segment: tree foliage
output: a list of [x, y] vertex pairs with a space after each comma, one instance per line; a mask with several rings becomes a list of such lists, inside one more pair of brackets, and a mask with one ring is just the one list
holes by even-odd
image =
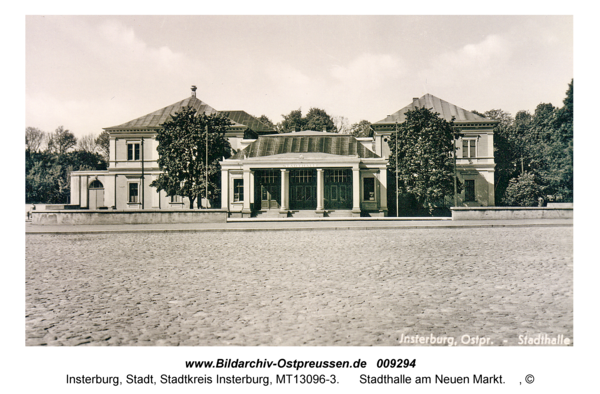
[[[156, 136], [158, 142], [159, 166], [163, 172], [149, 185], [166, 192], [168, 196], [180, 195], [188, 197], [190, 201], [191, 210], [196, 198], [203, 197], [214, 200], [220, 193], [220, 170], [219, 159], [231, 157], [231, 147], [224, 135], [231, 123], [229, 119], [219, 114], [200, 114], [190, 107], [185, 107], [179, 112], [171, 116], [171, 119], [163, 123]], [[206, 161], [207, 145], [207, 133], [208, 135], [208, 162]], [[206, 188], [208, 184], [208, 196], [206, 196]], [[208, 173], [208, 180], [206, 176], [206, 169]]]
[[96, 139], [95, 142], [98, 150], [100, 154], [104, 157], [107, 162], [109, 161], [110, 140], [110, 136], [109, 133], [105, 130], [103, 130]]
[[351, 134], [355, 137], [372, 137], [373, 135], [373, 130], [371, 127], [371, 123], [366, 120], [362, 120], [357, 123], [352, 124], [350, 127], [350, 134]]
[[338, 132], [331, 116], [327, 114], [325, 110], [317, 108], [311, 108], [303, 118], [301, 109], [291, 111], [288, 115], [282, 115], [284, 119], [281, 123], [279, 129], [279, 133], [286, 133], [295, 131], [312, 130], [317, 131]]
[[433, 209], [434, 205], [442, 201], [444, 197], [453, 195], [454, 160], [450, 154], [455, 148], [454, 142], [455, 136], [454, 121], [449, 122], [439, 117], [437, 113], [433, 112], [426, 108], [417, 108], [406, 113], [406, 121], [397, 126], [398, 132], [393, 133], [388, 143], [391, 152], [388, 167], [392, 173], [396, 171], [396, 146], [397, 144], [398, 192], [413, 195], [419, 206]]
[[262, 116], [258, 117], [258, 120], [265, 125], [275, 130], [277, 129], [276, 125], [265, 115], [260, 115]]
[[519, 111], [514, 118], [500, 110], [491, 110], [484, 113], [486, 117], [500, 120], [500, 124], [494, 130], [495, 173], [496, 205], [525, 203], [526, 199], [514, 199], [515, 189], [526, 180], [519, 177], [526, 173], [531, 173], [526, 182], [535, 182], [539, 188], [539, 192], [545, 200], [564, 201], [573, 201], [573, 81], [570, 82], [561, 109], [547, 103], [538, 104], [533, 115], [526, 111]]
[[524, 172], [516, 178], [511, 179], [504, 195], [504, 204], [511, 206], [521, 206], [528, 207], [537, 206], [539, 199], [542, 195], [542, 188], [535, 179], [535, 174], [528, 172]]
[[305, 124], [306, 124], [305, 120], [302, 116], [301, 109], [291, 111], [288, 115], [281, 115], [285, 119], [281, 123], [280, 129], [280, 133], [287, 133], [291, 132], [304, 130]]
[[46, 133], [37, 128], [33, 127], [27, 127], [25, 131], [26, 131], [26, 148], [31, 152], [36, 152], [40, 151], [42, 147], [46, 137]]
[[48, 142], [48, 150], [52, 152], [60, 155], [65, 153], [72, 148], [76, 146], [77, 142], [77, 139], [73, 133], [66, 129], [65, 130], [63, 126], [59, 126], [53, 133], [49, 135]]
[[337, 132], [335, 125], [331, 116], [327, 114], [325, 110], [317, 108], [310, 108], [305, 118], [306, 120], [306, 129], [309, 130], [320, 131], [333, 132]]
[[348, 123], [348, 119], [346, 117], [342, 116], [336, 116], [332, 118], [335, 128], [335, 132], [341, 134], [349, 134], [350, 132], [350, 127]]
[[97, 151], [98, 147], [96, 142], [97, 138], [94, 134], [89, 134], [79, 138], [77, 141], [77, 150], [84, 151], [92, 153], [94, 153]]
[[83, 151], [73, 151], [61, 154], [55, 153], [49, 151], [37, 152], [32, 152], [26, 149], [26, 203], [68, 203], [70, 194], [70, 173], [73, 171], [96, 170], [106, 170], [108, 164], [100, 154]]

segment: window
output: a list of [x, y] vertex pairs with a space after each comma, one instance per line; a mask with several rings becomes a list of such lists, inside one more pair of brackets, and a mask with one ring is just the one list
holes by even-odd
[[470, 202], [475, 201], [475, 181], [473, 180], [465, 180], [465, 202]]
[[139, 203], [138, 192], [139, 184], [137, 183], [129, 183], [129, 203]]
[[170, 197], [170, 203], [182, 203], [182, 197], [178, 195], [175, 195]]
[[260, 183], [263, 184], [277, 184], [280, 182], [280, 178], [278, 177], [280, 170], [265, 170], [260, 173]]
[[234, 202], [240, 202], [244, 200], [244, 196], [243, 179], [234, 179], [233, 181], [234, 195]]
[[463, 139], [463, 143], [462, 156], [464, 158], [475, 158], [476, 156], [476, 140], [474, 139]]
[[363, 181], [363, 201], [375, 201], [375, 178], [364, 178]]
[[135, 142], [137, 143], [128, 143], [127, 146], [128, 157], [127, 160], [129, 161], [140, 160], [140, 143]]
[[98, 180], [96, 179], [90, 184], [89, 189], [103, 189], [103, 187], [102, 183]]
[[296, 170], [291, 172], [291, 183], [296, 184], [309, 184], [314, 182], [314, 176], [316, 172], [313, 170]]

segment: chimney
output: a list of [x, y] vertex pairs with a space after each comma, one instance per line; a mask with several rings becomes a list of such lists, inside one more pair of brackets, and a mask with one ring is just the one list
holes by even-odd
[[323, 126], [323, 131], [325, 134], [326, 130], [326, 126]]
[[191, 88], [192, 93], [191, 94], [192, 97], [196, 97], [196, 93], [197, 87], [194, 85], [192, 85]]
[[418, 108], [420, 103], [419, 102], [419, 98], [413, 98], [413, 108]]

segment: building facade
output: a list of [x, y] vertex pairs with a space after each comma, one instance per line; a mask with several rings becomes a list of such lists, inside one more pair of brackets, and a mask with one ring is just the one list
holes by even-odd
[[388, 186], [387, 165], [390, 154], [386, 139], [394, 132], [396, 124], [404, 121], [406, 111], [423, 106], [431, 109], [447, 120], [455, 119], [455, 125], [463, 136], [458, 142], [457, 173], [464, 185], [464, 190], [459, 197], [459, 206], [494, 206], [494, 176], [493, 129], [497, 122], [487, 119], [428, 94], [420, 98], [414, 99], [412, 103], [373, 125], [373, 137], [362, 138], [313, 130], [279, 134], [244, 111], [218, 111], [197, 98], [193, 86], [191, 97], [121, 125], [105, 128], [110, 134], [109, 168], [105, 171], [76, 171], [71, 174], [71, 203], [83, 209], [144, 210], [167, 210], [190, 209], [187, 197], [169, 196], [149, 186], [159, 174], [156, 134], [162, 123], [184, 107], [191, 106], [199, 113], [219, 113], [229, 118], [233, 124], [225, 135], [236, 153], [230, 158], [221, 161], [221, 206], [230, 216], [295, 217], [388, 216]]
[[[437, 113], [442, 118], [448, 121], [454, 120], [455, 129], [462, 135], [457, 141], [457, 171], [458, 179], [463, 183], [463, 190], [458, 196], [458, 205], [466, 207], [495, 206], [494, 179], [495, 164], [494, 159], [494, 129], [499, 121], [488, 119], [440, 99], [430, 94], [426, 94], [420, 98], [413, 98], [412, 103], [372, 125], [374, 132], [373, 144], [375, 153], [385, 158], [389, 158], [390, 152], [387, 140], [391, 134], [395, 132], [395, 127], [406, 120], [406, 112], [419, 107], [427, 108]], [[453, 196], [448, 196], [449, 204]]]

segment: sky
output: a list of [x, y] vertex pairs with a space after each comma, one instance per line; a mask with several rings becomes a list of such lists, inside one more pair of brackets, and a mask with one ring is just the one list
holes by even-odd
[[266, 115], [275, 123], [282, 121], [282, 115], [299, 108], [305, 113], [312, 107], [323, 108], [329, 115], [345, 117], [350, 124], [364, 119], [375, 122], [411, 103], [412, 99], [428, 93], [468, 110], [502, 109], [514, 115], [521, 110], [533, 112], [538, 104], [547, 102], [560, 107], [573, 74], [573, 16], [40, 16], [25, 17], [25, 81], [26, 125], [50, 132], [62, 125], [78, 136], [101, 133], [102, 128], [121, 124], [189, 97], [191, 84], [198, 86], [197, 97], [217, 110], [243, 110], [255, 116]]

